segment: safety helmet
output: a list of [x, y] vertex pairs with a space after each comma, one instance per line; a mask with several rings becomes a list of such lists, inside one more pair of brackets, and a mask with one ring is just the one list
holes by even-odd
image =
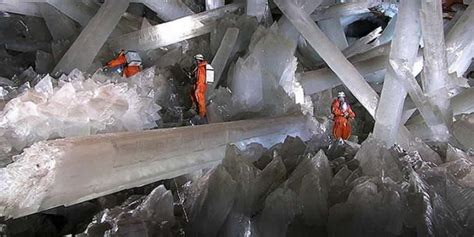
[[338, 93], [338, 98], [344, 98], [346, 96], [344, 92], [342, 92], [342, 91]]
[[194, 59], [197, 60], [204, 60], [204, 56], [202, 54], [198, 54], [194, 56]]

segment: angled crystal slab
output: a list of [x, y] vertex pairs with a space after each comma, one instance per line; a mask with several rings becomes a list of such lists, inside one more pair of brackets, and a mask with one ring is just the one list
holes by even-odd
[[49, 30], [54, 40], [63, 40], [68, 39], [77, 34], [76, 27], [74, 21], [62, 13], [57, 9], [49, 4], [43, 3], [38, 3], [41, 14], [44, 19]]
[[418, 84], [409, 66], [402, 62], [395, 60], [390, 60], [390, 65], [397, 76], [398, 79], [410, 96], [416, 106], [422, 115], [428, 126], [432, 132], [433, 137], [432, 139], [436, 141], [446, 141], [449, 137], [448, 121], [444, 120], [443, 115], [439, 107], [435, 104], [430, 103], [429, 98], [425, 96], [421, 88]]
[[95, 14], [95, 10], [87, 7], [87, 6], [80, 1], [70, 0], [47, 0], [47, 2], [72, 19], [77, 22], [82, 26], [85, 27], [94, 15]]
[[[399, 79], [393, 68], [389, 64], [385, 78], [380, 100], [375, 118], [376, 121], [374, 129], [374, 138], [383, 142], [388, 146], [392, 146], [397, 140], [404, 103], [407, 92]], [[399, 59], [399, 61], [405, 61], [408, 66], [412, 67], [417, 55], [420, 38], [420, 29], [419, 20], [420, 0], [402, 0], [400, 3], [398, 17], [395, 28], [395, 36], [391, 44], [390, 59]]]
[[16, 158], [16, 161], [5, 168], [0, 169], [0, 176], [2, 180], [0, 184], [0, 216], [18, 217], [59, 206], [70, 205], [102, 196], [118, 191], [159, 181], [217, 165], [224, 157], [227, 144], [232, 143], [240, 145], [255, 142], [263, 144], [267, 147], [282, 141], [289, 135], [309, 138], [307, 120], [302, 117], [283, 117], [281, 118], [239, 121], [198, 126], [154, 130], [132, 133], [116, 133], [56, 140], [37, 143]]
[[474, 33], [474, 4], [470, 4], [461, 17], [456, 23], [453, 27], [448, 33], [446, 37], [446, 45], [447, 55], [449, 67], [449, 73], [453, 73], [456, 72], [458, 76], [462, 76], [471, 63], [474, 53], [474, 41], [472, 40]]
[[[279, 31], [281, 35], [283, 35], [290, 40], [296, 43], [300, 35], [298, 31], [296, 30], [292, 24], [286, 17], [287, 16], [282, 16], [282, 18], [278, 21]], [[323, 0], [306, 0], [301, 6], [302, 9], [306, 12], [310, 14], [311, 13], [320, 5]]]
[[237, 42], [237, 39], [239, 35], [239, 29], [231, 27], [227, 29], [225, 34], [217, 51], [215, 56], [212, 61], [211, 64], [214, 68], [215, 73], [214, 78], [214, 87], [218, 87], [219, 81], [231, 55], [234, 48]]
[[215, 27], [218, 20], [223, 18], [229, 13], [237, 11], [242, 8], [243, 4], [230, 4], [220, 8], [181, 18], [168, 22], [127, 34], [114, 38], [109, 41], [111, 48], [116, 49], [124, 48], [134, 50], [145, 50], [154, 49], [165, 46], [208, 33]]
[[325, 33], [325, 35], [341, 50], [342, 50], [348, 47], [348, 43], [345, 35], [344, 28], [341, 23], [339, 18], [329, 18], [331, 19], [327, 19], [319, 21], [318, 22], [318, 26], [320, 27], [321, 31]]
[[367, 110], [371, 115], [375, 115], [375, 111], [378, 103], [378, 96], [353, 65], [347, 60], [339, 49], [331, 42], [311, 19], [308, 14], [291, 2], [280, 0], [274, 1], [277, 5], [300, 33], [325, 61], [328, 65], [340, 78], [345, 85]]
[[270, 14], [270, 10], [268, 4], [268, 0], [246, 0], [247, 4], [246, 11], [247, 15], [251, 16], [255, 16], [259, 22], [260, 22], [266, 19]]
[[397, 17], [398, 15], [393, 16], [387, 25], [378, 39], [380, 45], [386, 44], [387, 43], [391, 41], [394, 35], [395, 28], [396, 24]]
[[326, 19], [339, 17], [359, 14], [368, 13], [371, 11], [368, 9], [375, 6], [379, 4], [375, 1], [359, 1], [357, 2], [347, 3], [343, 3], [330, 6], [316, 11], [311, 16], [313, 20], [318, 21]]
[[106, 0], [94, 17], [90, 21], [65, 54], [53, 70], [54, 73], [68, 73], [75, 68], [86, 72], [101, 48], [118, 23], [123, 14], [129, 6], [129, 0], [120, 0], [116, 1]]
[[183, 17], [194, 14], [192, 10], [180, 0], [170, 0], [162, 1], [146, 0], [134, 1], [136, 2], [140, 2], [155, 12], [159, 18], [165, 21], [171, 21]]

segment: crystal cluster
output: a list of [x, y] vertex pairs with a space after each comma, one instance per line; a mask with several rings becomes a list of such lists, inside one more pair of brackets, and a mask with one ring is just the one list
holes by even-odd
[[84, 136], [100, 133], [127, 131], [138, 131], [156, 127], [156, 123], [160, 118], [157, 112], [161, 107], [154, 102], [153, 89], [147, 88], [145, 83], [153, 83], [155, 68], [151, 68], [126, 81], [117, 82], [103, 81], [98, 73], [91, 78], [85, 78], [81, 71], [75, 70], [68, 75], [56, 80], [47, 75], [40, 80], [35, 86], [7, 103], [1, 114], [0, 125], [3, 137], [7, 139], [15, 149], [19, 150], [38, 141], [61, 137]]

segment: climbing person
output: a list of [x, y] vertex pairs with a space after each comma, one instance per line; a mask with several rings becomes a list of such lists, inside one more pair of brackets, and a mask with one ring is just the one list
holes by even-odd
[[355, 118], [355, 114], [352, 110], [348, 102], [347, 104], [346, 97], [344, 92], [339, 92], [337, 98], [333, 101], [331, 110], [334, 117], [333, 131], [333, 135], [335, 139], [340, 139], [347, 140], [351, 136], [352, 128], [350, 121]]
[[197, 107], [197, 112], [201, 120], [204, 120], [207, 124], [207, 119], [206, 98], [207, 84], [208, 82], [206, 76], [208, 62], [204, 58], [203, 54], [198, 54], [194, 57], [196, 66], [193, 71], [194, 75], [194, 82], [193, 89], [191, 93], [191, 98], [193, 103], [193, 107]]
[[138, 53], [134, 51], [126, 51], [122, 49], [118, 54], [117, 57], [107, 63], [106, 66], [107, 69], [118, 73], [122, 76], [127, 77], [127, 78], [132, 76], [136, 74], [141, 71], [141, 64], [142, 62], [140, 57]]

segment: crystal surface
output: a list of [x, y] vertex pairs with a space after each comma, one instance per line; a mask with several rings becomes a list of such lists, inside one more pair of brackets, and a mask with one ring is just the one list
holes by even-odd
[[447, 34], [446, 39], [446, 50], [447, 54], [448, 66], [449, 73], [453, 73], [456, 72], [458, 76], [461, 76], [469, 66], [473, 57], [474, 45], [472, 40], [472, 36], [474, 33], [474, 4], [470, 4], [461, 17]]
[[[424, 92], [430, 99], [431, 103], [438, 107], [446, 121], [452, 120], [452, 113], [450, 110], [450, 106], [448, 90], [451, 89], [450, 80], [448, 76], [447, 61], [445, 46], [443, 25], [442, 8], [441, 2], [435, 1], [422, 1], [420, 17], [421, 19], [421, 27], [424, 45], [424, 70], [422, 79]], [[448, 122], [448, 127], [451, 122]]]
[[223, 0], [206, 0], [205, 3], [206, 10], [210, 10], [215, 9], [221, 7], [225, 5], [225, 1]]
[[213, 86], [218, 87], [220, 79], [228, 62], [231, 57], [233, 52], [236, 45], [239, 34], [239, 28], [228, 28], [225, 34], [217, 51], [215, 56], [210, 64], [214, 67], [215, 73], [214, 78], [215, 80]]
[[70, 38], [77, 34], [77, 30], [74, 21], [72, 20], [50, 4], [39, 4], [40, 9], [42, 17], [43, 17], [54, 40], [65, 40]]
[[[384, 142], [389, 146], [393, 145], [397, 140], [404, 103], [406, 95], [406, 91], [400, 80], [395, 73], [394, 69], [389, 66], [386, 74], [379, 104], [375, 118], [376, 122], [374, 128], [374, 137]], [[408, 1], [401, 1], [395, 29], [395, 37], [392, 41], [390, 55], [390, 59], [398, 59], [405, 62], [411, 69], [417, 53], [420, 39], [419, 13], [420, 7], [420, 3], [418, 0], [414, 1]]]
[[344, 16], [368, 13], [370, 12], [369, 8], [376, 6], [378, 4], [377, 1], [372, 1], [358, 1], [345, 3], [337, 4], [327, 7], [319, 9], [312, 14], [311, 16], [313, 20], [318, 21], [331, 18], [335, 18]]
[[318, 21], [318, 25], [323, 33], [341, 50], [343, 50], [348, 47], [348, 43], [344, 32], [344, 29], [341, 23], [339, 18], [332, 18], [324, 20]]
[[89, 21], [87, 25], [68, 50], [55, 67], [54, 69], [54, 73], [68, 73], [75, 68], [85, 71], [89, 68], [97, 54], [119, 21], [129, 4], [129, 0], [121, 0], [117, 1], [106, 1], [101, 7], [94, 17]]
[[77, 22], [83, 27], [87, 26], [88, 22], [92, 19], [95, 13], [94, 9], [92, 9], [88, 7], [80, 1], [70, 0], [48, 0], [47, 2], [72, 19]]
[[243, 6], [240, 4], [229, 4], [220, 8], [181, 18], [168, 22], [117, 37], [110, 40], [111, 48], [118, 49], [124, 48], [132, 50], [145, 50], [154, 49], [172, 44], [208, 33], [215, 27], [218, 20], [224, 17], [228, 14], [238, 10]]
[[157, 1], [149, 0], [141, 0], [139, 1], [148, 7], [156, 13], [159, 18], [165, 21], [170, 21], [183, 17], [194, 14], [195, 13], [180, 0]]

